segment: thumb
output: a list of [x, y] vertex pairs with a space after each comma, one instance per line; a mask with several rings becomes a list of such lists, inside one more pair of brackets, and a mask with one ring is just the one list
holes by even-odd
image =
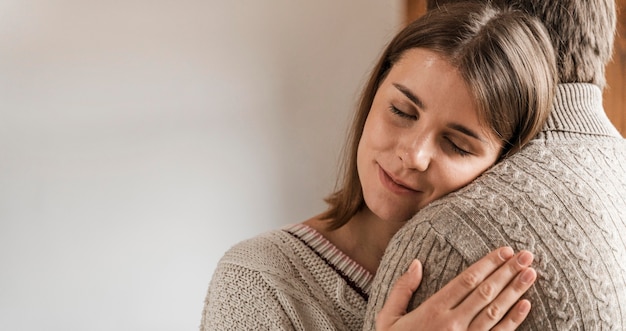
[[390, 327], [401, 317], [406, 314], [407, 307], [413, 294], [421, 282], [423, 273], [422, 272], [422, 266], [420, 261], [415, 258], [410, 265], [408, 271], [398, 278], [389, 293], [389, 295], [376, 319], [377, 330], [384, 330]]

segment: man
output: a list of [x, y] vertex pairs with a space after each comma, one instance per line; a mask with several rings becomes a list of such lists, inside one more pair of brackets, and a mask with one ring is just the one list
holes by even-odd
[[[381, 308], [395, 280], [402, 274], [413, 259], [420, 259], [424, 266], [423, 279], [410, 304], [412, 310], [446, 284], [456, 275], [495, 247], [510, 245], [517, 250], [525, 249], [534, 253], [538, 279], [526, 296], [533, 306], [529, 316], [521, 326], [520, 330], [626, 330], [626, 142], [607, 118], [602, 107], [602, 90], [605, 84], [604, 67], [610, 59], [615, 34], [616, 12], [614, 0], [510, 0], [501, 2], [523, 9], [544, 22], [550, 34], [557, 56], [560, 82], [551, 114], [541, 133], [523, 150], [498, 164], [470, 185], [424, 208], [395, 235], [388, 247], [373, 284], [364, 329], [373, 329], [376, 315]], [[451, 2], [464, 0], [430, 1], [429, 9]]]

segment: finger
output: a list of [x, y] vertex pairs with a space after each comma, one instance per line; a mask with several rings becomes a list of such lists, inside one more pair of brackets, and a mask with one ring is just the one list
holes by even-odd
[[439, 303], [442, 307], [450, 309], [455, 307], [461, 302], [486, 278], [512, 257], [514, 253], [512, 248], [508, 247], [503, 247], [493, 251], [469, 267], [445, 286], [430, 299]]
[[521, 324], [529, 314], [531, 307], [530, 301], [526, 300], [520, 300], [509, 312], [495, 327], [490, 330], [495, 331], [507, 331], [516, 330]]
[[[486, 279], [456, 308], [463, 314], [470, 316], [476, 316], [496, 298], [520, 272], [528, 267], [532, 262], [533, 258], [533, 254], [527, 251], [520, 251], [515, 258], [510, 259]], [[491, 311], [486, 315], [498, 317], [496, 321], [504, 314], [503, 310], [499, 316], [495, 316], [500, 307], [496, 306], [490, 306]]]
[[536, 279], [536, 271], [532, 268], [526, 268], [507, 286], [502, 291], [493, 302], [490, 303], [476, 318], [470, 325], [470, 329], [483, 330], [490, 329], [499, 322], [510, 308], [515, 305], [523, 294], [529, 289]]
[[412, 261], [407, 272], [400, 276], [390, 291], [389, 295], [376, 319], [376, 327], [378, 330], [385, 329], [392, 325], [401, 317], [406, 314], [408, 304], [413, 294], [420, 284], [422, 277], [422, 265], [418, 259]]

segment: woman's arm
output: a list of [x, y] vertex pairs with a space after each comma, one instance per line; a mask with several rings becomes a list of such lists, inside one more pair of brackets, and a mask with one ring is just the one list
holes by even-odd
[[200, 331], [221, 330], [293, 330], [289, 317], [285, 314], [273, 288], [265, 280], [259, 272], [234, 264], [221, 261], [217, 267], [210, 283], [203, 310]]

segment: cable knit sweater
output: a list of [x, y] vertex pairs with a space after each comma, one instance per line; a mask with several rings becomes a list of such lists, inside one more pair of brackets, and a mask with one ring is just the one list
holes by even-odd
[[230, 249], [220, 260], [210, 283], [205, 303], [200, 330], [221, 330], [361, 330], [369, 292], [372, 275], [340, 251], [316, 231], [302, 224], [296, 224], [242, 242]]
[[604, 115], [600, 89], [591, 84], [561, 84], [558, 88], [553, 110], [543, 131], [524, 149], [495, 166], [470, 185], [433, 203], [422, 210], [395, 235], [388, 247], [373, 283], [364, 326], [364, 330], [373, 330], [375, 313], [380, 310], [392, 284], [407, 268], [412, 259], [418, 258], [424, 263], [425, 271], [423, 282], [414, 296], [410, 307], [415, 307], [441, 288], [462, 270], [496, 247], [509, 244], [517, 250], [526, 249], [537, 255], [533, 266], [538, 270], [538, 280], [526, 296], [533, 305], [530, 315], [519, 330], [626, 330], [626, 142]]

